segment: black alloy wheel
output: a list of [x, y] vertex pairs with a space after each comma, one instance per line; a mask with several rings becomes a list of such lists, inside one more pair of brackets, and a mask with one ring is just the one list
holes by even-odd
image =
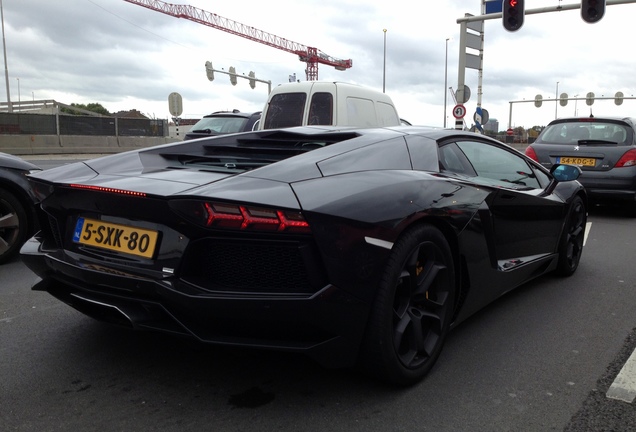
[[361, 357], [361, 362], [366, 371], [390, 384], [405, 385], [415, 384], [425, 377], [438, 359], [451, 324], [455, 301], [455, 279], [453, 258], [448, 242], [439, 230], [429, 225], [420, 225], [406, 232], [395, 244], [379, 288], [370, 318]]
[[576, 196], [570, 205], [559, 247], [559, 258], [556, 271], [557, 275], [565, 277], [570, 276], [575, 272], [579, 264], [583, 250], [585, 232], [587, 220], [587, 210], [582, 197]]
[[12, 194], [7, 191], [0, 189], [0, 263], [3, 263], [14, 257], [19, 251], [22, 245], [26, 240], [28, 229], [28, 222], [27, 215], [24, 208], [18, 199]]

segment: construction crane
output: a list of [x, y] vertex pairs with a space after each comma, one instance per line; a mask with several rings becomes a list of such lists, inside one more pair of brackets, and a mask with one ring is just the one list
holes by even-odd
[[151, 9], [168, 15], [193, 21], [205, 25], [254, 41], [298, 55], [300, 61], [307, 63], [306, 72], [306, 77], [308, 81], [318, 80], [318, 63], [332, 66], [338, 70], [345, 70], [352, 67], [352, 59], [344, 60], [332, 57], [313, 47], [309, 47], [237, 22], [189, 5], [178, 5], [156, 0], [124, 0], [124, 1]]

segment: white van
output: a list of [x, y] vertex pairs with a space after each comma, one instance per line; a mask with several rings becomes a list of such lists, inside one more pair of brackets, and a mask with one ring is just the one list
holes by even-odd
[[262, 112], [259, 129], [271, 129], [310, 125], [327, 125], [365, 127], [373, 127], [396, 126], [400, 124], [400, 119], [391, 98], [386, 94], [354, 84], [339, 82], [306, 81], [282, 84], [273, 89]]

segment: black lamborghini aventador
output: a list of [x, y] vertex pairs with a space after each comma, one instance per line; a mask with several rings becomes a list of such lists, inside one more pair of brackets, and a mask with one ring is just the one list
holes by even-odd
[[461, 131], [402, 126], [378, 129], [340, 129], [312, 127], [259, 131], [186, 141], [104, 157], [41, 172], [30, 177], [49, 223], [22, 248], [22, 260], [40, 277], [33, 289], [44, 290], [93, 318], [138, 329], [162, 331], [192, 337], [208, 343], [258, 347], [304, 353], [330, 368], [357, 366], [386, 381], [403, 385], [415, 383], [425, 376], [438, 357], [450, 328], [508, 291], [549, 271], [565, 277], [575, 273], [582, 253], [587, 214], [585, 190], [577, 180], [580, 168], [568, 165], [553, 165], [551, 172], [510, 147], [481, 135]]

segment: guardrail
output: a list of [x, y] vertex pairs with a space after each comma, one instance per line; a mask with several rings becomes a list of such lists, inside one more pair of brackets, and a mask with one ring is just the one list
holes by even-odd
[[62, 135], [0, 135], [0, 152], [12, 154], [18, 156], [52, 154], [103, 154], [116, 153], [180, 141], [181, 139], [166, 137], [141, 137]]

